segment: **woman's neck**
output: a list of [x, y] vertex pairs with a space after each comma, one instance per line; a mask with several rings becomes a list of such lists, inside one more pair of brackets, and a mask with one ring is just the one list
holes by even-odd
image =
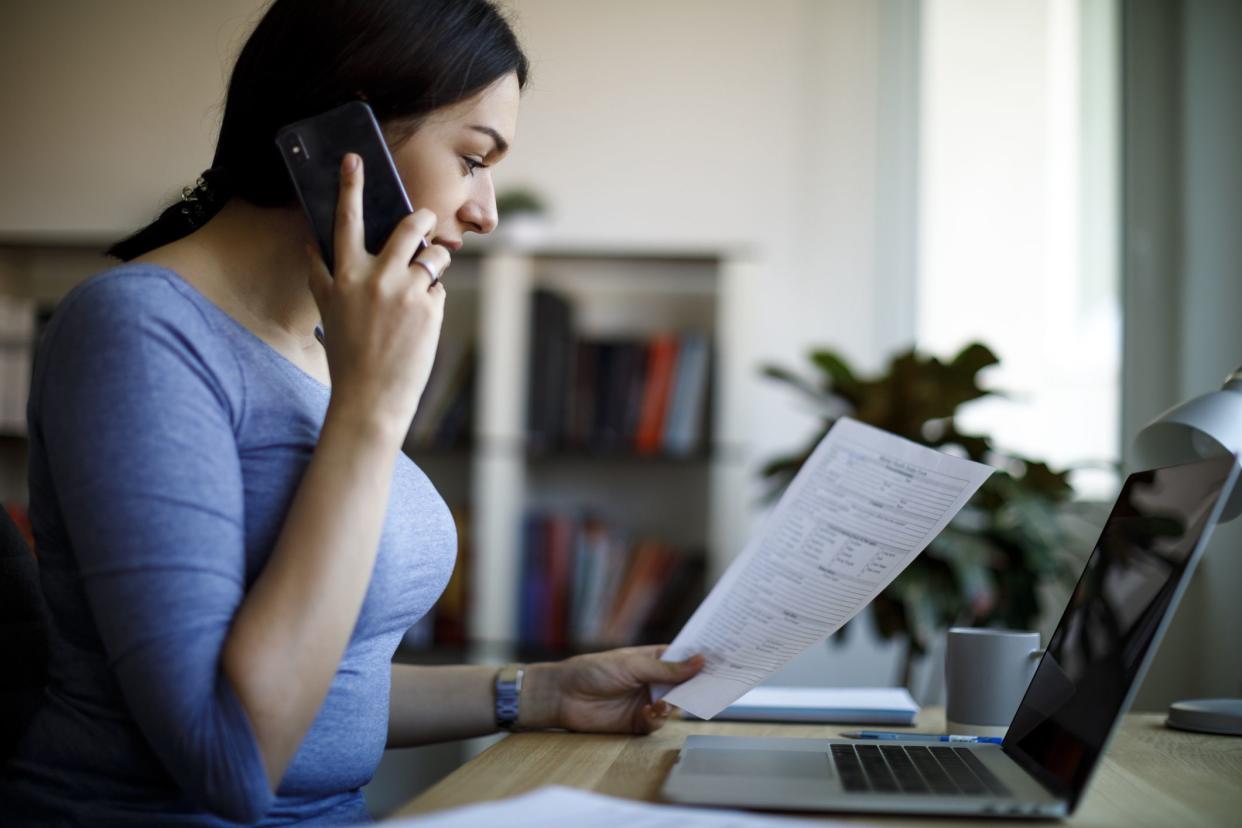
[[205, 225], [184, 238], [142, 256], [137, 260], [170, 267], [211, 299], [264, 338], [278, 337], [289, 345], [305, 349], [318, 346], [313, 330], [320, 322], [320, 314], [307, 284], [307, 262], [304, 246], [312, 241], [304, 216], [295, 208], [260, 208], [234, 197]]

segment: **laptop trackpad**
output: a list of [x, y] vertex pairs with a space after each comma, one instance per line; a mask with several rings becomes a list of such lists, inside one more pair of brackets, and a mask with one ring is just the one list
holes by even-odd
[[696, 774], [776, 777], [825, 779], [831, 776], [827, 752], [813, 751], [741, 750], [696, 748], [686, 752], [681, 762], [683, 771]]

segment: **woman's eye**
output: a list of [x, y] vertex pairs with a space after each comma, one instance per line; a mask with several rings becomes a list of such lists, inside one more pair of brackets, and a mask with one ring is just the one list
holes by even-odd
[[470, 157], [463, 156], [462, 159], [465, 164], [468, 174], [473, 176], [476, 169], [485, 168], [488, 166], [481, 161]]

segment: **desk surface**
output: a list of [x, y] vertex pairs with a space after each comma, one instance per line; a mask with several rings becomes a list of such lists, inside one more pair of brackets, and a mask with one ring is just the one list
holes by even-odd
[[[399, 810], [398, 816], [409, 816], [482, 801], [509, 797], [548, 784], [559, 784], [637, 800], [659, 801], [659, 790], [687, 734], [772, 735], [822, 738], [836, 736], [845, 726], [673, 721], [648, 737], [610, 736], [547, 732], [510, 734]], [[1177, 732], [1163, 726], [1164, 714], [1131, 714], [1126, 717], [1070, 824], [1086, 826], [1234, 826], [1242, 822], [1242, 738]], [[907, 817], [868, 817], [824, 815], [824, 819], [857, 822], [945, 825], [944, 819], [911, 820]], [[920, 713], [919, 729], [944, 730], [943, 709], [929, 708]], [[971, 820], [970, 826], [1017, 825], [1016, 821]]]

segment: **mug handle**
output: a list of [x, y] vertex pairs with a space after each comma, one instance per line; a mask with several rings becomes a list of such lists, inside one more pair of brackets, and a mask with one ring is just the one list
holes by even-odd
[[1042, 658], [1046, 652], [1046, 648], [1041, 648], [1033, 650], [1029, 653], [1029, 657], [1036, 658]]

